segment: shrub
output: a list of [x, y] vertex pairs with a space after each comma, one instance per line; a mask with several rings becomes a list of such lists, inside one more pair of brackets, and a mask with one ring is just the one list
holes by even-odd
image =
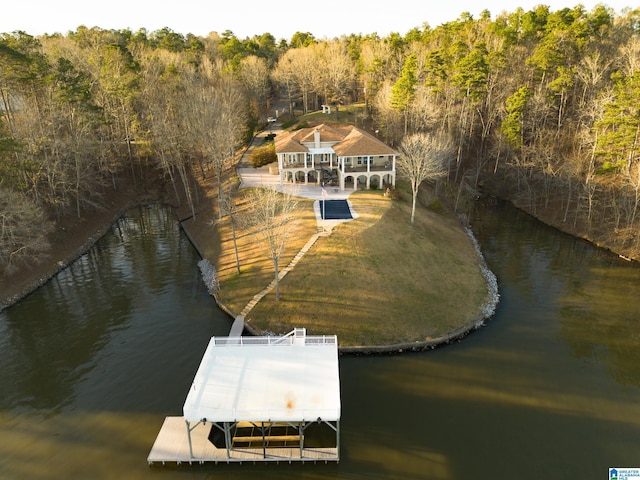
[[309, 127], [309, 123], [305, 120], [296, 125], [294, 129], [294, 130], [298, 130]]
[[401, 198], [401, 194], [399, 190], [395, 189], [396, 188], [387, 187], [385, 190], [384, 196], [394, 200], [398, 200]]
[[273, 142], [268, 142], [256, 148], [251, 156], [251, 165], [256, 168], [275, 162], [277, 160], [277, 156], [275, 152], [275, 146]]
[[297, 120], [294, 118], [291, 119], [286, 121], [281, 124], [281, 127], [286, 130], [295, 124]]
[[444, 205], [442, 203], [438, 198], [436, 198], [429, 204], [429, 208], [433, 211], [437, 213], [442, 213], [444, 209]]

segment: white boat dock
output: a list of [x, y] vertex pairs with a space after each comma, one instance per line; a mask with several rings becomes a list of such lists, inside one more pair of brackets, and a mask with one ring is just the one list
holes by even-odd
[[307, 336], [305, 328], [298, 328], [283, 336], [242, 337], [243, 318], [238, 316], [228, 337], [212, 337], [187, 395], [183, 408], [183, 416], [166, 417], [147, 459], [149, 464], [173, 462], [178, 463], [305, 462], [338, 462], [340, 447], [340, 395], [337, 338], [333, 336]]

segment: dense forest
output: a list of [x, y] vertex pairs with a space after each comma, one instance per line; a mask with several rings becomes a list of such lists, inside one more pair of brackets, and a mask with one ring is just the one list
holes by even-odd
[[298, 32], [289, 40], [277, 40], [269, 33], [239, 40], [231, 31], [201, 37], [179, 34], [168, 28], [152, 32], [79, 27], [75, 32], [34, 37], [24, 32], [0, 33], [0, 270], [7, 272], [47, 251], [48, 235], [64, 215], [89, 215], [109, 192], [117, 191], [124, 176], [134, 182], [163, 181], [195, 211], [198, 175], [220, 175], [233, 166], [234, 153], [263, 125], [276, 97], [288, 101], [288, 116], [317, 110], [323, 104], [364, 106], [354, 120], [357, 125], [372, 130], [393, 147], [406, 135], [420, 132], [447, 136], [456, 146], [456, 155], [448, 166], [450, 191], [468, 196], [489, 193], [510, 200], [549, 223], [634, 258], [640, 257], [640, 72], [640, 8], [617, 14], [603, 4], [589, 11], [579, 6], [553, 11], [542, 5], [530, 11], [519, 9], [493, 18], [488, 10], [476, 18], [465, 12], [456, 20], [433, 28], [426, 24], [403, 35], [347, 35], [332, 39], [318, 39], [309, 33]]

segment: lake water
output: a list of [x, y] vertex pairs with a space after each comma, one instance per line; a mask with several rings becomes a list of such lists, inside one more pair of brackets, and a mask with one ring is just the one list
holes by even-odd
[[130, 210], [92, 250], [36, 292], [0, 314], [0, 479], [104, 478], [109, 479], [301, 478], [308, 479], [535, 479], [606, 479], [608, 467], [640, 467], [640, 268], [547, 227], [507, 205], [479, 207], [471, 224], [490, 268], [498, 277], [502, 303], [488, 325], [455, 344], [425, 352], [371, 357], [340, 356], [342, 409], [341, 460], [339, 464], [147, 466], [146, 458], [166, 415], [180, 415], [185, 396], [210, 336], [227, 334], [232, 321], [216, 307], [200, 279], [197, 254], [179, 229], [171, 212], [159, 206]]

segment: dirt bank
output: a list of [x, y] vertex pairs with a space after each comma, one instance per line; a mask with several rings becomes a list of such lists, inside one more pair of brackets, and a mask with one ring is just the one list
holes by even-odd
[[102, 209], [84, 214], [81, 219], [72, 214], [63, 217], [49, 239], [51, 247], [46, 257], [42, 261], [21, 266], [16, 272], [8, 276], [0, 276], [0, 311], [12, 305], [45, 283], [72, 262], [90, 249], [108, 230], [115, 221], [127, 210], [137, 205], [163, 201], [165, 188], [151, 188], [147, 185], [133, 181], [129, 178], [123, 178], [118, 181], [119, 189], [105, 192]]

